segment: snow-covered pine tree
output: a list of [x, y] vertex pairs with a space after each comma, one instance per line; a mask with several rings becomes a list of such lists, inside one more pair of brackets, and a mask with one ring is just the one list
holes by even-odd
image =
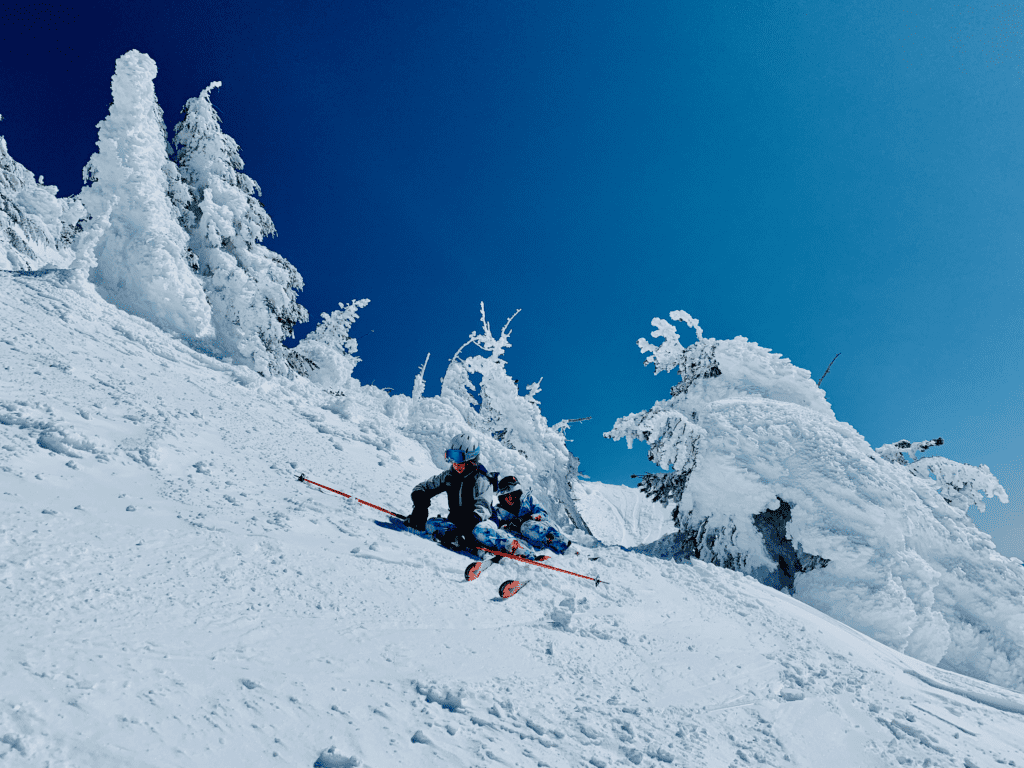
[[[564, 431], [569, 422], [550, 427], [542, 414], [536, 396], [540, 391], [540, 381], [527, 387], [527, 395], [520, 395], [517, 382], [505, 371], [504, 351], [510, 347], [509, 325], [518, 312], [508, 319], [498, 336], [494, 337], [481, 302], [482, 333], [473, 332], [451, 361], [443, 379], [440, 399], [454, 407], [474, 430], [491, 438], [506, 449], [491, 457], [490, 470], [518, 476], [560, 525], [570, 525], [589, 534], [586, 524], [577, 509], [574, 496], [574, 485], [578, 477], [579, 460], [567, 449]], [[487, 354], [461, 358], [462, 351], [472, 343]], [[473, 376], [479, 376], [479, 402], [473, 395]]]
[[150, 56], [133, 49], [118, 59], [112, 81], [112, 101], [108, 115], [99, 125], [98, 149], [84, 169], [85, 187], [80, 196], [89, 215], [81, 241], [90, 245], [80, 256], [92, 262], [89, 276], [101, 296], [125, 311], [147, 319], [167, 331], [197, 342], [213, 336], [210, 306], [200, 281], [189, 262], [188, 237], [179, 220], [184, 188], [176, 166], [169, 157], [166, 128], [153, 84], [158, 69]]
[[338, 305], [340, 309], [329, 314], [323, 313], [315, 330], [302, 339], [296, 347], [288, 352], [287, 362], [293, 369], [321, 386], [332, 389], [349, 387], [352, 383], [352, 373], [360, 358], [356, 357], [357, 340], [350, 336], [351, 327], [358, 318], [358, 312], [370, 303], [369, 298]]
[[237, 142], [221, 130], [221, 119], [211, 103], [210, 93], [222, 83], [214, 82], [185, 104], [183, 120], [176, 126], [174, 139], [181, 175], [189, 189], [182, 221], [190, 233], [190, 246], [211, 307], [215, 332], [214, 353], [250, 367], [262, 375], [287, 373], [287, 354], [282, 340], [293, 337], [293, 326], [308, 320], [308, 312], [296, 301], [304, 280], [291, 262], [260, 244], [265, 237], [276, 235], [274, 224], [258, 198], [260, 186], [242, 171], [244, 165]]
[[62, 223], [61, 218], [69, 203], [57, 197], [57, 187], [44, 185], [41, 176], [38, 182], [30, 171], [11, 157], [4, 137], [0, 135], [0, 270], [34, 270], [47, 267], [65, 268], [75, 259], [71, 243], [71, 230]]
[[694, 557], [747, 573], [766, 584], [790, 590], [796, 598], [894, 648], [929, 663], [1013, 688], [1024, 686], [1024, 656], [1020, 649], [1020, 627], [1024, 626], [1024, 577], [1019, 562], [999, 556], [988, 536], [979, 531], [963, 510], [986, 494], [1006, 501], [1006, 495], [985, 468], [966, 467], [939, 459], [899, 460], [900, 453], [915, 453], [938, 443], [899, 443], [874, 451], [851, 425], [839, 422], [808, 371], [742, 337], [729, 340], [705, 339], [697, 322], [685, 312], [672, 312], [671, 320], [687, 322], [697, 333], [696, 343], [684, 348], [673, 324], [654, 318], [656, 346], [641, 338], [639, 345], [657, 371], [677, 370], [680, 377], [667, 398], [643, 412], [620, 418], [606, 437], [647, 442], [650, 457], [666, 474], [650, 474], [641, 485], [650, 496], [670, 503], [679, 531], [643, 548], [650, 554], [665, 557]]

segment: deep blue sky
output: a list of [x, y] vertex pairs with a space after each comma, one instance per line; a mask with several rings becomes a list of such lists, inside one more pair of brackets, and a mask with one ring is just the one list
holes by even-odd
[[171, 128], [183, 104], [214, 79], [225, 83], [213, 98], [281, 235], [267, 244], [293, 262], [307, 281], [301, 300], [314, 317], [354, 298], [372, 299], [360, 322], [360, 380], [406, 392], [428, 351], [428, 394], [436, 393], [445, 362], [478, 324], [479, 301], [497, 325], [516, 310], [508, 370], [524, 384], [544, 376], [540, 398], [547, 419], [595, 417], [569, 431], [585, 474], [617, 484], [646, 469], [645, 451], [600, 438], [616, 418], [666, 397], [673, 379], [644, 368], [635, 340], [650, 331], [650, 319], [682, 308], [699, 318], [708, 337], [742, 335], [783, 354], [818, 378], [837, 351], [842, 353], [823, 384], [835, 411], [874, 444], [945, 437], [944, 456], [991, 467], [1012, 496], [1010, 506], [994, 502], [978, 520], [1004, 553], [1024, 557], [1024, 375], [1024, 265], [1022, 259], [1024, 180], [1024, 19], [1020, 5], [913, 2], [776, 3], [588, 2], [374, 2], [6, 3], [0, 11], [0, 128], [14, 157], [66, 194], [77, 192], [109, 100], [115, 58], [136, 47], [158, 63], [157, 93]]

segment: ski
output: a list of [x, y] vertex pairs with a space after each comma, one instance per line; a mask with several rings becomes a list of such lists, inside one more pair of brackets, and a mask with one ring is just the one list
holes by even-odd
[[533, 560], [513, 554], [505, 554], [494, 551], [485, 547], [479, 547], [480, 551], [488, 553], [492, 555], [500, 555], [503, 557], [540, 567], [592, 581], [597, 585], [607, 582], [601, 579], [594, 577], [559, 568], [537, 560]]
[[470, 563], [465, 570], [465, 577], [466, 581], [471, 581], [476, 579], [489, 567], [499, 562], [503, 558], [500, 556], [494, 556], [481, 561]]
[[[470, 581], [475, 580], [481, 576], [483, 572], [491, 566], [500, 562], [506, 555], [501, 554], [491, 557], [478, 562], [470, 563], [465, 570], [465, 580]], [[548, 555], [540, 555], [534, 559], [534, 563], [549, 559]]]
[[499, 585], [499, 597], [504, 600], [509, 598], [518, 593], [522, 587], [529, 583], [528, 581], [521, 582], [516, 580], [508, 580]]

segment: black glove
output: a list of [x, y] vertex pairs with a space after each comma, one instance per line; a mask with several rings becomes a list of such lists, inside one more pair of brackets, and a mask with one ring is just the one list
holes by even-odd
[[425, 526], [428, 515], [428, 507], [414, 507], [413, 511], [406, 520], [406, 526], [422, 531], [425, 530]]

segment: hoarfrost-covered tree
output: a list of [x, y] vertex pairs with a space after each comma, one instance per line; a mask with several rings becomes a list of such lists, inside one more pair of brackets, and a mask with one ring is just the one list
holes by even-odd
[[65, 268], [74, 260], [74, 254], [71, 244], [71, 229], [62, 223], [62, 217], [69, 205], [68, 201], [59, 199], [56, 187], [44, 185], [41, 176], [38, 181], [30, 171], [11, 157], [4, 137], [0, 135], [0, 270], [35, 270], [47, 267]]
[[779, 589], [886, 644], [928, 663], [1024, 691], [1024, 654], [1020, 642], [1024, 618], [1024, 568], [994, 551], [991, 538], [978, 530], [964, 511], [987, 495], [1006, 502], [1006, 494], [985, 467], [970, 467], [939, 458], [914, 459], [939, 441], [896, 443], [874, 451], [851, 425], [839, 422], [808, 371], [742, 337], [729, 340], [706, 339], [697, 321], [685, 312], [672, 312], [671, 319], [691, 326], [698, 340], [684, 348], [675, 325], [659, 318], [652, 320], [657, 346], [643, 338], [637, 343], [657, 372], [678, 371], [670, 396], [645, 411], [620, 418], [606, 437], [647, 442], [650, 458], [663, 472], [648, 474], [640, 485], [649, 496], [669, 504], [679, 531], [643, 548], [652, 555], [676, 558], [693, 557], [744, 572]]
[[[473, 332], [450, 362], [442, 382], [441, 399], [455, 407], [473, 429], [489, 436], [506, 449], [492, 470], [519, 476], [562, 525], [571, 524], [584, 532], [590, 533], [577, 509], [574, 497], [574, 485], [578, 476], [579, 460], [568, 450], [564, 433], [567, 422], [551, 427], [543, 416], [536, 396], [540, 391], [540, 381], [528, 386], [526, 395], [520, 394], [517, 382], [508, 375], [503, 354], [510, 347], [509, 326], [515, 315], [508, 319], [498, 336], [494, 335], [481, 302], [482, 333]], [[487, 354], [461, 358], [461, 353], [470, 345], [474, 345]], [[473, 383], [473, 376], [479, 376], [479, 388]], [[472, 393], [479, 389], [479, 401]]]
[[358, 341], [350, 336], [351, 327], [358, 318], [358, 312], [370, 303], [369, 298], [354, 301], [329, 314], [323, 313], [315, 330], [302, 339], [296, 347], [288, 352], [287, 362], [294, 370], [321, 386], [329, 388], [339, 387], [344, 388], [352, 384], [352, 372], [360, 359], [356, 355]]
[[182, 220], [190, 233], [190, 245], [211, 306], [215, 331], [214, 350], [219, 355], [249, 366], [262, 375], [287, 373], [287, 352], [283, 346], [284, 339], [293, 337], [293, 326], [308, 320], [308, 312], [296, 300], [304, 282], [292, 263], [261, 244], [262, 239], [276, 234], [274, 224], [258, 198], [260, 186], [242, 171], [244, 165], [237, 142], [221, 130], [221, 120], [210, 100], [211, 91], [222, 83], [214, 82], [186, 103], [183, 120], [176, 126], [174, 141], [181, 173], [189, 193]]
[[179, 221], [187, 193], [177, 168], [168, 155], [167, 133], [152, 83], [158, 71], [155, 63], [149, 56], [134, 49], [118, 58], [112, 82], [112, 102], [108, 116], [99, 123], [98, 149], [83, 171], [86, 182], [91, 182], [80, 194], [89, 216], [82, 239], [90, 245], [83, 257], [91, 262], [90, 278], [101, 296], [125, 311], [149, 320], [164, 330], [198, 342], [213, 335], [210, 305], [190, 258], [187, 234]]

